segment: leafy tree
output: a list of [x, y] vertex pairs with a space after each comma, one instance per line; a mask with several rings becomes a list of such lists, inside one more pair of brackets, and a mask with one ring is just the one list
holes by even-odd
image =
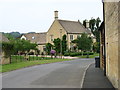
[[93, 49], [95, 53], [96, 52], [99, 53], [100, 51], [100, 43], [99, 42], [95, 42], [93, 45]]
[[14, 43], [10, 42], [2, 42], [2, 49], [4, 53], [6, 58], [9, 58], [14, 52]]
[[30, 43], [30, 41], [26, 40], [22, 39], [24, 40], [17, 39], [19, 40], [14, 41], [14, 48], [15, 52], [22, 51], [20, 52], [26, 53], [24, 52], [29, 52], [31, 50], [36, 50], [37, 44], [35, 43]]
[[96, 37], [96, 41], [99, 42], [100, 40], [99, 34], [100, 36], [99, 30], [98, 32], [99, 26], [101, 21], [99, 17], [97, 19], [91, 18], [91, 20], [89, 20], [89, 25], [92, 32], [95, 36]]
[[[10, 58], [12, 54], [14, 53], [14, 43], [10, 42], [4, 42], [0, 43], [2, 47], [2, 51], [4, 52], [4, 57], [6, 58]], [[10, 63], [11, 63], [11, 59], [10, 59]]]
[[96, 24], [96, 20], [93, 18], [92, 17], [90, 21], [89, 19], [89, 26], [91, 30], [91, 31], [94, 35], [95, 26]]
[[62, 40], [62, 54], [64, 54], [64, 53], [67, 49], [67, 44], [66, 35], [63, 35]]
[[86, 20], [87, 19], [83, 20], [83, 24], [85, 27], [86, 29]]
[[50, 52], [53, 47], [54, 46], [50, 43], [47, 43], [46, 46], [46, 51], [48, 54], [49, 56], [50, 54]]
[[[100, 49], [96, 47], [100, 47], [99, 45], [100, 39], [100, 32], [98, 30], [100, 26], [101, 21], [99, 17], [95, 19], [93, 18], [92, 17], [89, 21], [89, 25], [92, 33], [95, 35], [97, 43], [96, 42], [94, 46], [95, 50], [94, 51], [96, 51], [97, 48], [97, 51], [98, 53], [99, 50], [98, 49]], [[85, 20], [82, 22], [84, 22], [83, 25], [85, 24]], [[97, 45], [98, 46], [96, 46], [96, 45]]]
[[91, 37], [87, 37], [89, 36], [85, 33], [84, 33], [80, 36], [82, 37], [79, 37], [75, 40], [72, 41], [72, 43], [76, 43], [77, 46], [79, 50], [83, 51], [81, 52], [86, 51], [90, 51], [92, 47], [92, 41]]
[[55, 49], [57, 54], [60, 53], [61, 47], [60, 49], [61, 45], [60, 47], [61, 39], [59, 38], [55, 39], [54, 38], [53, 44], [54, 42], [54, 49]]
[[20, 37], [22, 35], [18, 32], [10, 32], [9, 34], [15, 38]]
[[97, 29], [98, 29], [101, 21], [99, 17], [96, 19], [96, 25]]
[[14, 40], [15, 38], [9, 33], [3, 33], [5, 36], [6, 37], [10, 40]]

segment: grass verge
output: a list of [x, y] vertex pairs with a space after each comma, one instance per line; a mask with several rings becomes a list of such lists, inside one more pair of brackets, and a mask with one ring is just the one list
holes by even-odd
[[2, 66], [2, 69], [0, 69], [0, 72], [7, 72], [11, 71], [22, 68], [36, 65], [45, 64], [57, 62], [68, 61], [73, 59], [50, 59], [48, 60], [42, 60], [28, 61], [22, 62], [14, 63], [3, 65], [1, 65], [0, 68]]
[[[95, 58], [95, 56], [99, 56], [99, 53], [96, 53], [92, 55], [89, 55], [89, 58]], [[87, 58], [87, 55], [83, 55], [85, 56], [79, 56], [77, 57], [83, 58]]]

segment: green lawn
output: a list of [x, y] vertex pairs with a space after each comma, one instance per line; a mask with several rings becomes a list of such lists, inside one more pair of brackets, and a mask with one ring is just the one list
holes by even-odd
[[[89, 58], [95, 58], [95, 56], [99, 56], [99, 53], [96, 53], [92, 55], [89, 55]], [[77, 56], [81, 58], [86, 58], [88, 56], [85, 55], [83, 56]]]
[[6, 72], [18, 69], [31, 66], [42, 64], [45, 64], [57, 62], [68, 61], [72, 59], [50, 59], [48, 60], [41, 60], [27, 61], [14, 63], [3, 65], [1, 65], [0, 67], [2, 66], [2, 69], [0, 68], [0, 72]]

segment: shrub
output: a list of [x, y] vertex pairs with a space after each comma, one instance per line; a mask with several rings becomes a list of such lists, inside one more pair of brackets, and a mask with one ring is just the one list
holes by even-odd
[[65, 53], [64, 56], [69, 56], [71, 54], [69, 53]]
[[[64, 56], [70, 56], [75, 57], [73, 56], [78, 56], [82, 55], [82, 52], [71, 52], [69, 53], [65, 53]], [[92, 52], [84, 52], [83, 55], [87, 55], [87, 54], [91, 55], [95, 54]]]

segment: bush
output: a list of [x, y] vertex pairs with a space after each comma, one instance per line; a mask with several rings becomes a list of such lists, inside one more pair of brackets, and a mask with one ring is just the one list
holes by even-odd
[[70, 53], [65, 53], [64, 56], [70, 56]]
[[[71, 52], [69, 53], [65, 53], [64, 56], [70, 56], [75, 57], [73, 56], [78, 56], [82, 55], [82, 52]], [[92, 52], [84, 52], [83, 55], [87, 55], [87, 54], [91, 55], [95, 54]]]
[[70, 53], [70, 56], [79, 56], [83, 54], [80, 52], [73, 52], [75, 53]]

